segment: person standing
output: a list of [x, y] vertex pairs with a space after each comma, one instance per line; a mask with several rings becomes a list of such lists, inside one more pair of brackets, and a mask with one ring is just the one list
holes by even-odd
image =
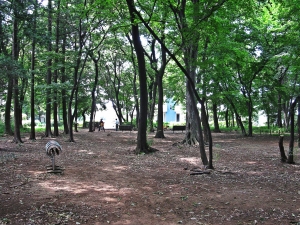
[[104, 123], [102, 119], [101, 119], [99, 123], [99, 130], [98, 131], [102, 130], [103, 129], [105, 133]]
[[119, 122], [117, 118], [115, 121], [116, 129], [117, 132], [119, 127]]

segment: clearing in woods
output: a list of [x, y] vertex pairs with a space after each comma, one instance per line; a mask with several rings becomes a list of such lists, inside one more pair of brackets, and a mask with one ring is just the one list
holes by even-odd
[[[50, 138], [38, 138], [35, 142], [28, 140], [29, 134], [23, 136], [23, 144], [11, 143], [12, 137], [0, 137], [0, 224], [32, 225], [61, 224], [83, 224], [100, 225], [107, 224], [124, 225], [129, 224], [135, 225], [206, 224], [210, 225], [255, 224], [300, 224], [300, 153], [295, 145], [295, 165], [281, 164], [277, 137], [268, 135], [258, 135], [248, 139], [236, 133], [213, 134], [214, 168], [209, 174], [191, 175], [191, 169], [200, 167], [199, 148], [177, 144], [185, 137], [183, 132], [165, 131], [166, 139], [154, 139], [154, 133], [148, 134], [149, 144], [160, 151], [150, 154], [134, 155], [133, 151], [136, 145], [136, 131], [111, 131], [90, 133], [85, 128], [74, 134], [76, 143], [67, 142], [68, 136], [62, 135], [55, 139], [62, 147], [62, 153], [56, 157], [56, 165], [64, 168], [63, 174], [55, 174], [47, 173], [46, 166], [51, 164], [50, 158], [46, 156], [45, 147]], [[288, 140], [286, 136], [284, 147], [288, 150]]]

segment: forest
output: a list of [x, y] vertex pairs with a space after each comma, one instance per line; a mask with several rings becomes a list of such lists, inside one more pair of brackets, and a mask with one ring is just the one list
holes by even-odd
[[[41, 115], [46, 115], [44, 137], [58, 137], [61, 128], [70, 142], [74, 142], [74, 132], [78, 131], [78, 117], [89, 123], [89, 132], [94, 132], [95, 112], [104, 108], [107, 101], [111, 100], [120, 124], [134, 121], [137, 131], [136, 154], [156, 151], [149, 144], [147, 137], [149, 131], [155, 131], [155, 138], [164, 138], [163, 104], [166, 99], [172, 99], [186, 108], [186, 133], [182, 141], [190, 146], [198, 142], [202, 164], [212, 169], [212, 132], [220, 132], [220, 126], [233, 127], [241, 131], [243, 136], [253, 137], [253, 125], [262, 111], [267, 117], [267, 127], [276, 126], [290, 132], [291, 138], [288, 158], [283, 159], [293, 164], [293, 148], [295, 127], [300, 134], [299, 37], [299, 16], [300, 5], [295, 0], [177, 0], [127, 1], [103, 0], [0, 0], [0, 99], [1, 121], [4, 125], [3, 134], [12, 135], [15, 143], [22, 143], [21, 130], [26, 124], [30, 130], [30, 140], [36, 140], [36, 123]], [[154, 121], [154, 115], [157, 110], [157, 121]], [[210, 155], [206, 156], [205, 145]], [[135, 111], [137, 118], [132, 118]], [[298, 115], [294, 112], [298, 109]]]

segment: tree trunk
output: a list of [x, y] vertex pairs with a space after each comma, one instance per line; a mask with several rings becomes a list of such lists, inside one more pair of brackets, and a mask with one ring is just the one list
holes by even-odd
[[[83, 47], [85, 44], [85, 38], [87, 34], [88, 33], [84, 31], [82, 21], [83, 21], [80, 17], [78, 24], [78, 39], [76, 45], [76, 47], [78, 43], [78, 47], [76, 48], [77, 52], [77, 56], [74, 68], [73, 82], [73, 87], [71, 91], [68, 107], [68, 113], [69, 135], [69, 141], [71, 142], [75, 142], [74, 138], [73, 127], [73, 123], [75, 117], [75, 131], [78, 132], [77, 129], [77, 116], [78, 90], [81, 78], [85, 65], [88, 55], [86, 54], [84, 59], [82, 63]], [[74, 111], [72, 115], [72, 110], [73, 99], [74, 101]], [[85, 0], [84, 5], [85, 8], [87, 3], [87, 2]]]
[[[67, 92], [65, 88], [63, 88], [61, 93], [62, 95], [62, 115], [63, 119], [64, 133], [67, 134], [69, 133], [68, 121], [68, 117], [67, 98]], [[66, 59], [66, 36], [65, 32], [66, 32], [65, 24], [63, 24], [64, 28], [62, 45], [63, 65], [61, 69], [61, 81], [63, 85], [66, 81], [66, 71], [65, 73], [66, 67], [65, 69], [66, 62], [65, 57]]]
[[165, 138], [164, 134], [163, 123], [163, 91], [162, 80], [163, 76], [160, 71], [160, 73], [158, 75], [158, 81], [157, 79], [158, 85], [158, 106], [157, 123], [157, 130], [155, 136], [155, 138]]
[[[199, 112], [197, 106], [196, 107], [196, 111], [197, 109], [198, 113], [195, 114], [194, 106], [197, 104], [192, 102], [193, 97], [191, 97], [187, 89], [186, 94], [186, 131], [185, 138], [183, 141], [183, 143], [185, 143], [189, 145], [194, 145], [199, 142], [200, 142], [199, 138], [198, 138], [200, 134], [197, 133], [198, 129], [198, 124], [195, 123], [197, 115], [199, 116]], [[186, 83], [187, 88], [188, 90], [188, 80]], [[201, 129], [202, 131], [202, 126]]]
[[229, 112], [228, 108], [226, 108], [225, 115], [225, 120], [226, 128], [230, 127], [229, 126], [229, 120], [230, 122], [229, 117]]
[[[247, 136], [247, 134], [244, 126], [240, 116], [239, 115], [235, 106], [232, 100], [227, 96], [226, 97], [226, 98], [231, 105], [232, 108], [234, 113], [236, 116], [237, 126], [240, 127], [241, 130], [243, 135], [246, 136]], [[234, 122], [234, 119], [233, 120]]]
[[[34, 74], [35, 66], [35, 55], [36, 39], [35, 35], [34, 35], [33, 34], [32, 43], [31, 64], [31, 89], [30, 102], [31, 124], [30, 140], [34, 140], [36, 139], [35, 130], [35, 106], [34, 108], [35, 102], [35, 90], [34, 86], [35, 80], [35, 72]], [[37, 6], [38, 2], [39, 1], [35, 0], [34, 7], [34, 14], [33, 29], [33, 33], [35, 34], [36, 32], [36, 26], [37, 10]]]
[[[214, 169], [213, 164], [213, 151], [212, 147], [213, 145], [211, 132], [209, 124], [208, 116], [208, 112], [207, 114], [205, 108], [205, 102], [202, 101], [201, 104], [201, 109], [203, 108], [202, 118], [203, 124], [204, 122], [203, 127], [206, 127], [207, 131], [207, 140], [209, 148], [209, 156], [208, 169]], [[206, 165], [208, 164], [203, 164]], [[206, 155], [205, 156], [206, 158]]]
[[[134, 47], [131, 39], [129, 35], [127, 33], [126, 36], [130, 44], [131, 48], [131, 60], [134, 68], [133, 85], [133, 89], [135, 105], [136, 113], [136, 124], [135, 124], [138, 129], [139, 114], [140, 116], [139, 105], [139, 101], [137, 87], [137, 70], [135, 60]], [[120, 117], [119, 116], [119, 121], [121, 125], [122, 123], [122, 121]]]
[[99, 67], [98, 62], [100, 58], [99, 53], [98, 51], [98, 58], [96, 59], [91, 52], [90, 54], [89, 54], [94, 63], [95, 69], [95, 78], [94, 85], [92, 91], [92, 101], [90, 115], [89, 128], [89, 132], [93, 132], [94, 130], [92, 124], [94, 120], [94, 117], [96, 109], [96, 89], [98, 84], [99, 74]]
[[285, 154], [283, 143], [284, 136], [280, 136], [279, 139], [279, 148], [281, 157], [281, 161], [284, 162], [286, 162], [287, 158]]
[[[53, 135], [56, 137], [59, 136], [58, 121], [58, 99], [57, 97], [58, 93], [57, 88], [54, 88], [53, 99], [53, 121], [54, 131]], [[57, 6], [56, 25], [56, 35], [55, 52], [57, 56], [55, 58], [55, 66], [58, 67], [58, 55], [59, 51], [60, 29], [60, 0], [58, 0], [57, 2]], [[54, 70], [53, 79], [54, 84], [57, 84], [58, 78], [58, 72], [59, 70], [57, 68]]]
[[253, 107], [252, 100], [250, 96], [248, 96], [248, 100], [249, 100], [247, 104], [248, 110], [248, 136], [251, 137], [253, 136], [252, 121], [253, 111]]
[[191, 107], [193, 110], [194, 117], [195, 119], [193, 122], [197, 128], [198, 128], [196, 133], [198, 134], [197, 141], [198, 139], [200, 150], [200, 155], [203, 165], [206, 166], [208, 165], [208, 161], [207, 156], [205, 151], [205, 147], [203, 135], [201, 121], [198, 109], [196, 103], [195, 97], [193, 91], [190, 81], [188, 81], [187, 84], [189, 94], [192, 106]]
[[[22, 143], [20, 131], [20, 123], [21, 111], [19, 101], [19, 87], [18, 80], [19, 78], [17, 74], [14, 74], [13, 77], [12, 81], [13, 87], [14, 107], [14, 142], [17, 143]], [[18, 27], [18, 19], [19, 21], [18, 14], [16, 7], [21, 3], [18, 1], [16, 1], [14, 7], [14, 11], [13, 32], [13, 38], [12, 55], [12, 59], [16, 61], [18, 60], [19, 54], [18, 33], [19, 32]]]
[[294, 130], [295, 126], [294, 125], [295, 107], [300, 98], [300, 96], [298, 96], [290, 106], [290, 138], [289, 149], [287, 163], [292, 164], [294, 164], [294, 156], [293, 158], [294, 152], [293, 153], [294, 144], [294, 139], [295, 141], [294, 134]]
[[151, 91], [149, 91], [149, 108], [148, 119], [149, 123], [148, 127], [150, 132], [154, 132], [153, 123], [155, 107], [156, 103], [157, 89], [157, 82], [158, 76], [156, 72], [154, 80], [151, 83], [149, 90], [151, 89]]
[[203, 120], [207, 119], [208, 121], [208, 117], [206, 117], [207, 113], [206, 112], [206, 108], [204, 100], [202, 99], [203, 100], [203, 104], [201, 104], [201, 117], [203, 129], [204, 142], [206, 146], [209, 142], [209, 130], [208, 123], [205, 121]]
[[[278, 97], [278, 101], [277, 116], [277, 126], [281, 128], [282, 128], [282, 115], [281, 117], [282, 109], [282, 103], [281, 96], [279, 93]], [[280, 82], [281, 84], [281, 81]]]
[[135, 152], [137, 155], [141, 152], [148, 153], [152, 151], [148, 144], [147, 139], [147, 116], [148, 102], [147, 79], [145, 62], [142, 44], [141, 43], [138, 24], [136, 22], [135, 6], [133, 0], [126, 0], [130, 14], [131, 25], [133, 45], [135, 50], [138, 63], [138, 69], [140, 89], [140, 112], [138, 126], [137, 146]]
[[[183, 67], [182, 65], [177, 59], [174, 54], [171, 53], [169, 49], [165, 46], [161, 40], [157, 35], [151, 28], [138, 11], [133, 8], [134, 10], [133, 14], [134, 13], [142, 22], [147, 29], [155, 39], [159, 41], [159, 42], [166, 50], [169, 56], [173, 59], [176, 64], [182, 71], [188, 80], [189, 82], [189, 87], [194, 94], [197, 99], [199, 103], [201, 103], [201, 99], [195, 88], [195, 84], [192, 79], [190, 73], [190, 68], [188, 67]], [[200, 149], [201, 153], [200, 154], [206, 155], [203, 140], [204, 139], [198, 141], [202, 142], [200, 144]], [[195, 0], [197, 1], [193, 2], [195, 4], [194, 11], [196, 13], [200, 11], [199, 8], [199, 1]], [[200, 117], [198, 117], [199, 122], [200, 128], [198, 125], [199, 133], [199, 138], [201, 137], [203, 138]], [[213, 12], [223, 5], [225, 1], [221, 1], [211, 12]], [[187, 110], [187, 128], [191, 125], [188, 120], [189, 116]], [[195, 41], [194, 44], [198, 42], [199, 41], [199, 37], [194, 37], [193, 40]], [[195, 22], [198, 23], [199, 21], [197, 16], [195, 16]], [[195, 104], [194, 110], [197, 111], [197, 112], [199, 116], [199, 113]], [[177, 8], [175, 9], [172, 8], [176, 14], [178, 13]], [[189, 46], [194, 49], [195, 46]], [[134, 20], [130, 22], [132, 22], [132, 24], [134, 24]], [[205, 161], [204, 157], [201, 161]], [[196, 55], [191, 55], [192, 58]], [[183, 1], [183, 4], [185, 4], [185, 1]], [[182, 9], [185, 6], [181, 6]], [[185, 45], [189, 43], [183, 43]], [[188, 55], [184, 55], [186, 56], [191, 57]], [[130, 0], [127, 0], [127, 4], [128, 2]], [[185, 28], [187, 27], [183, 26], [185, 30]], [[181, 24], [179, 25], [183, 25], [185, 24]], [[197, 52], [196, 50], [193, 52]], [[195, 14], [198, 15], [199, 17], [199, 14]], [[192, 98], [191, 101], [192, 103]], [[206, 165], [208, 164], [203, 164]]]
[[[52, 73], [51, 69], [52, 65], [52, 60], [50, 57], [47, 62], [47, 85], [48, 87], [46, 91], [47, 95], [46, 100], [46, 122], [45, 135], [46, 137], [50, 137], [51, 135], [51, 89], [49, 88], [51, 84], [52, 77]], [[52, 38], [52, 1], [48, 1], [48, 36], [49, 38], [48, 45], [47, 49], [49, 53], [52, 51], [51, 36]]]
[[[221, 133], [221, 131], [219, 127], [219, 124], [217, 110], [217, 104], [213, 103], [213, 110], [214, 126], [214, 132]], [[228, 118], [228, 112], [226, 109], [227, 115]], [[226, 123], [228, 124], [228, 120]]]
[[[166, 51], [164, 47], [161, 44], [162, 63], [160, 70], [158, 72], [157, 76], [158, 94], [158, 108], [157, 125], [157, 129], [156, 133], [155, 138], [165, 138], [164, 134], [163, 123], [163, 100], [164, 96], [163, 91], [163, 76], [167, 63], [166, 55]], [[162, 38], [162, 41], [164, 41], [164, 38]]]
[[14, 77], [10, 76], [8, 78], [8, 84], [6, 100], [5, 109], [5, 133], [9, 135], [13, 135], [13, 132], [11, 128], [11, 108], [13, 93], [13, 78]]

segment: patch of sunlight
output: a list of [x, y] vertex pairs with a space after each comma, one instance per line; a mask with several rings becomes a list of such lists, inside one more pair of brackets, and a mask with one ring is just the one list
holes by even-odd
[[52, 182], [46, 181], [38, 183], [44, 188], [51, 191], [62, 191], [71, 192], [76, 194], [94, 191], [99, 192], [117, 192], [118, 190], [112, 186], [103, 183], [96, 186], [94, 184], [92, 185], [78, 182], [70, 183], [63, 181], [59, 181], [59, 180], [56, 182]]
[[104, 197], [103, 200], [109, 202], [118, 202], [118, 199], [116, 198], [108, 197]]
[[96, 154], [94, 152], [89, 150], [83, 150], [85, 149], [81, 150], [76, 150], [81, 153], [92, 154]]
[[103, 168], [102, 171], [112, 171], [116, 172], [124, 170], [127, 170], [128, 166], [115, 166], [113, 165], [109, 168]]
[[195, 157], [189, 157], [187, 158], [181, 158], [179, 159], [180, 161], [192, 164], [196, 166], [197, 165], [199, 165], [200, 161], [200, 159]]

